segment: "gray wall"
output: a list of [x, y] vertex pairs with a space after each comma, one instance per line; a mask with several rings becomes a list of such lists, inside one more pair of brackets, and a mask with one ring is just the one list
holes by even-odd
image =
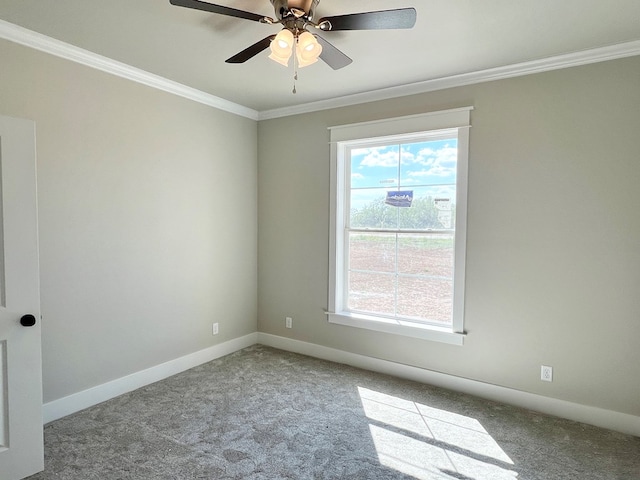
[[[640, 416], [640, 313], [640, 251], [638, 247], [640, 191], [640, 57], [258, 123], [0, 40], [0, 114], [31, 118], [37, 123], [44, 380], [46, 402], [257, 330], [269, 333], [580, 403]], [[473, 104], [470, 163], [466, 314], [467, 344], [458, 347], [327, 324], [324, 312], [327, 306], [329, 170], [328, 126], [451, 108]], [[539, 382], [539, 365], [554, 365], [554, 383]], [[210, 336], [213, 321], [221, 322], [220, 336]], [[294, 329], [284, 329], [284, 316], [294, 317]]]
[[[640, 57], [620, 60], [356, 106], [260, 122], [258, 128], [259, 162], [259, 267], [258, 326], [259, 331], [579, 403], [640, 416], [640, 292], [640, 213]], [[329, 126], [464, 106], [474, 105], [470, 143], [468, 235], [466, 298], [466, 343], [460, 347], [329, 324], [323, 312], [327, 307], [329, 171]], [[540, 364], [554, 366], [554, 383], [540, 382]], [[284, 316], [293, 316], [293, 330], [284, 329]]]
[[[228, 340], [256, 331], [257, 268], [257, 126], [255, 122], [8, 42], [0, 40], [0, 114], [35, 119], [37, 139], [43, 353], [44, 401], [50, 401]], [[220, 334], [213, 338], [210, 325], [220, 322]]]

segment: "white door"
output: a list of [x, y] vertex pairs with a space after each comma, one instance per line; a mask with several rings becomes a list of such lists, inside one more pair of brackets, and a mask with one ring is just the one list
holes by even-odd
[[35, 124], [30, 121], [0, 116], [0, 474], [0, 480], [17, 480], [43, 470], [42, 391], [41, 368], [41, 334], [40, 319], [35, 156]]

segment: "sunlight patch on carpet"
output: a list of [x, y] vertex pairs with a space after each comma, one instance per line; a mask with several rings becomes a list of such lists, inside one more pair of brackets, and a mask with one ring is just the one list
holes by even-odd
[[483, 480], [515, 480], [519, 474], [511, 469], [514, 463], [480, 423], [476, 419], [364, 388], [358, 387], [363, 409], [370, 422], [369, 429], [381, 464], [418, 479], [451, 478]]

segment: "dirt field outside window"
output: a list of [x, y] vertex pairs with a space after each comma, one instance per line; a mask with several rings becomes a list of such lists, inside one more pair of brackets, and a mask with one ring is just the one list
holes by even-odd
[[349, 255], [349, 287], [348, 308], [353, 311], [394, 315], [450, 325], [452, 316], [453, 272], [454, 249], [452, 235], [430, 235], [398, 234], [397, 239], [395, 233], [369, 233], [352, 232], [350, 236]]

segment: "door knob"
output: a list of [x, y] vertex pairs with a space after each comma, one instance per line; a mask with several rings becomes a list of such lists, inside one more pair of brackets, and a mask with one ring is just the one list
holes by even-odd
[[20, 320], [21, 325], [25, 327], [30, 327], [35, 325], [36, 324], [36, 320], [35, 316], [30, 314], [25, 314], [27, 315], [22, 316]]

